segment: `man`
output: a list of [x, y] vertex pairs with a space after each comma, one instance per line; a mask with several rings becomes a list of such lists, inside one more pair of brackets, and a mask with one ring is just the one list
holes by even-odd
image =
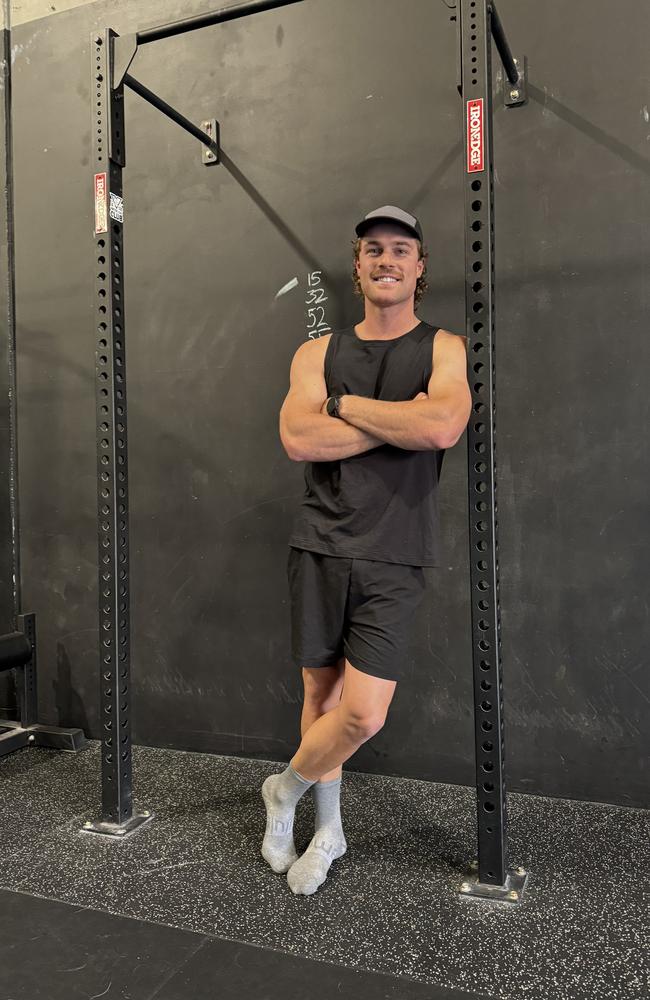
[[[437, 486], [444, 451], [460, 440], [471, 411], [465, 338], [419, 321], [414, 311], [426, 287], [426, 250], [419, 221], [396, 206], [384, 206], [366, 215], [356, 228], [353, 278], [366, 306], [364, 320], [356, 326], [303, 343], [293, 355], [289, 390], [280, 413], [279, 434], [290, 459], [305, 462], [306, 491], [289, 542], [288, 572], [291, 600], [293, 659], [302, 669], [305, 693], [301, 724], [302, 743], [284, 772], [270, 775], [261, 786], [268, 817], [262, 853], [275, 872], [285, 872], [293, 893], [310, 895], [324, 882], [331, 863], [347, 850], [339, 813], [342, 764], [382, 728], [404, 663], [413, 616], [426, 587], [422, 566], [436, 566], [440, 557]], [[313, 785], [316, 811], [315, 835], [302, 857], [297, 858], [293, 837], [294, 810], [302, 794]]]

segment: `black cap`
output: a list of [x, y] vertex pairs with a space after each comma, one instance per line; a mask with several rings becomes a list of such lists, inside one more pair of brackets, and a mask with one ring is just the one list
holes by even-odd
[[409, 231], [412, 236], [422, 242], [423, 238], [421, 226], [416, 217], [396, 206], [386, 205], [374, 210], [367, 214], [355, 228], [356, 233], [360, 238], [373, 225], [380, 222], [391, 222], [399, 224]]

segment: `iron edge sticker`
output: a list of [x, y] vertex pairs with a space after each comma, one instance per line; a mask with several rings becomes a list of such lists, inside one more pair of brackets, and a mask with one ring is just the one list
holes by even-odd
[[467, 173], [484, 171], [484, 100], [482, 98], [467, 101]]

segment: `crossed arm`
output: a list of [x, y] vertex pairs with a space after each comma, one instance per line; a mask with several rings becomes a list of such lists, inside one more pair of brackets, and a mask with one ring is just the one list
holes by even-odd
[[[421, 393], [412, 400], [397, 402], [378, 400], [352, 395], [343, 395], [338, 412], [346, 423], [372, 436], [380, 443], [387, 443], [409, 450], [433, 450], [450, 448], [460, 439], [469, 419], [472, 404], [471, 393], [467, 380], [467, 365], [465, 339], [452, 334], [445, 340], [444, 349], [437, 353], [435, 366], [428, 384], [427, 393]], [[320, 413], [326, 413], [326, 399]]]
[[444, 340], [435, 348], [435, 362], [426, 393], [420, 393], [412, 400], [393, 402], [345, 394], [341, 400], [340, 410], [341, 418], [330, 417], [326, 412], [327, 399], [322, 400], [323, 381], [321, 360], [315, 364], [299, 349], [293, 364], [302, 352], [303, 364], [311, 365], [311, 371], [302, 370], [295, 381], [308, 388], [309, 395], [302, 394], [302, 399], [316, 398], [320, 404], [320, 412], [301, 405], [298, 411], [283, 407], [280, 417], [280, 431], [289, 456], [296, 461], [327, 461], [343, 459], [371, 450], [386, 443], [409, 450], [438, 450], [452, 447], [463, 433], [471, 411], [471, 394], [467, 380], [467, 363], [465, 338], [445, 332]]
[[425, 398], [423, 393], [418, 399], [401, 402], [383, 401], [352, 395], [345, 395], [341, 398], [339, 410], [340, 416], [345, 422], [379, 439], [380, 443], [387, 443], [409, 450], [431, 450], [449, 447], [450, 417], [449, 401], [445, 396]]

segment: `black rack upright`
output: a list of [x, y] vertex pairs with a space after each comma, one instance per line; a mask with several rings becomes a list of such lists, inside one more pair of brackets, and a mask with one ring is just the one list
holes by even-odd
[[130, 627], [126, 343], [123, 235], [124, 231], [123, 175], [125, 152], [124, 86], [128, 85], [196, 137], [210, 150], [212, 162], [218, 162], [219, 147], [217, 143], [127, 73], [140, 45], [210, 25], [295, 3], [302, 0], [255, 0], [122, 37], [109, 28], [91, 36], [91, 114], [94, 155], [94, 224], [96, 387], [100, 695], [102, 735], [102, 819], [84, 824], [86, 832], [121, 838], [152, 817], [149, 811], [133, 815], [130, 692]]
[[477, 805], [478, 877], [462, 883], [461, 894], [514, 903], [520, 902], [528, 875], [522, 868], [508, 869], [503, 686], [500, 641], [501, 618], [499, 599], [496, 475], [495, 314], [492, 51], [493, 35], [504, 65], [509, 105], [525, 103], [525, 80], [512, 56], [494, 4], [484, 0], [458, 0], [457, 12], [460, 59], [460, 91], [464, 108], [465, 268], [466, 332], [469, 339], [468, 377], [472, 395], [472, 410], [467, 429], [470, 591], [472, 638]]

